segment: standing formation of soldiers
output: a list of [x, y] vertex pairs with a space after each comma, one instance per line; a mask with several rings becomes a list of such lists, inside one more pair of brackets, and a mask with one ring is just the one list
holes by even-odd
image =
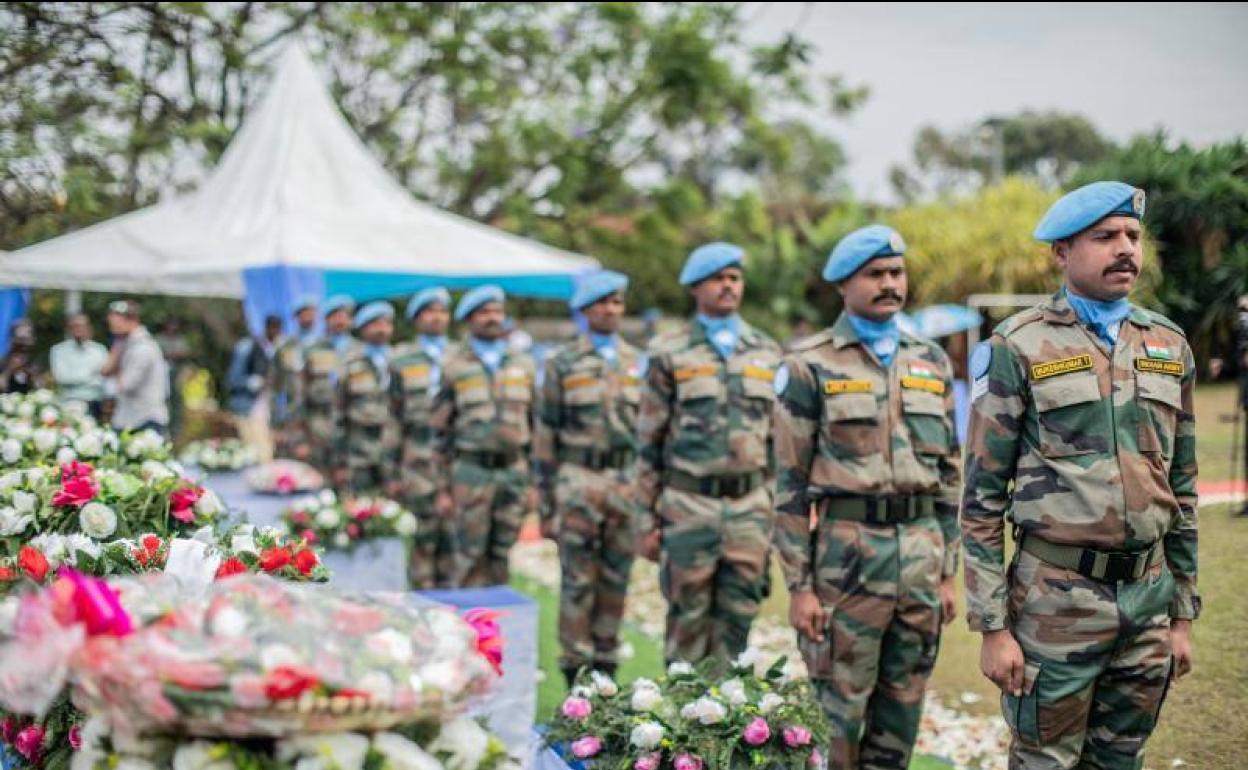
[[[586, 330], [539, 367], [506, 344], [506, 296], [496, 285], [470, 290], [453, 310], [468, 331], [461, 344], [447, 344], [451, 299], [443, 288], [421, 291], [406, 306], [417, 338], [392, 348], [393, 307], [374, 302], [353, 315], [349, 298], [325, 302], [326, 338], [293, 340], [279, 356], [278, 394], [285, 446], [332, 472], [341, 490], [396, 495], [421, 518], [410, 573], [415, 587], [481, 586], [508, 581], [508, 555], [527, 513], [539, 513], [542, 533], [558, 542], [561, 567], [560, 666], [570, 682], [583, 667], [614, 674], [629, 574], [635, 554], [658, 562], [667, 612], [666, 658], [691, 662], [740, 653], [768, 586], [771, 548], [779, 554], [802, 655], [834, 731], [827, 755], [831, 768], [907, 768], [943, 626], [952, 620], [959, 553], [965, 554], [970, 625], [983, 636], [981, 668], [1002, 690], [1013, 768], [1138, 768], [1170, 682], [1191, 669], [1190, 624], [1198, 614], [1192, 352], [1178, 326], [1126, 299], [1141, 269], [1142, 190], [1104, 181], [1072, 192], [1055, 203], [1036, 229], [1063, 273], [1063, 284], [1050, 301], [1007, 319], [970, 357], [972, 417], [964, 466], [955, 428], [952, 363], [937, 344], [902, 331], [897, 320], [907, 298], [904, 240], [888, 226], [872, 225], [849, 234], [832, 251], [823, 274], [844, 299], [844, 312], [831, 327], [795, 344], [788, 353], [738, 315], [745, 288], [746, 253], [730, 243], [709, 243], [692, 251], [678, 279], [691, 295], [697, 314], [679, 329], [656, 337], [644, 354], [619, 337], [628, 278], [605, 270], [581, 280], [570, 303]], [[1005, 564], [1006, 522], [1018, 546]], [[304, 330], [315, 320], [307, 303], [299, 308]]]

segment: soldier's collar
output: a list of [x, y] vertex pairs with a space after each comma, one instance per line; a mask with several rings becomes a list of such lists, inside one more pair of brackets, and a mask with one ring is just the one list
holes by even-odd
[[852, 325], [846, 312], [843, 310], [831, 329], [832, 343], [836, 349], [840, 349], [862, 343]]
[[[1068, 300], [1064, 286], [1056, 292], [1041, 308], [1044, 321], [1048, 323], [1063, 325], [1073, 325], [1079, 322], [1078, 315]], [[1154, 324], [1144, 309], [1132, 303], [1128, 320], [1138, 326], [1145, 327], [1150, 327]]]

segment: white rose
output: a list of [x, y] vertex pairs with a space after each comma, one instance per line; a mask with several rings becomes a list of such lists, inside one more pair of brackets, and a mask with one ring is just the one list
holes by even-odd
[[5, 490], [16, 486], [22, 482], [23, 475], [21, 471], [11, 471], [0, 476], [0, 490]]
[[390, 501], [383, 505], [380, 512], [382, 517], [386, 519], [393, 519], [398, 516], [402, 509], [398, 503]]
[[369, 746], [369, 739], [363, 735], [352, 733], [330, 733], [297, 735], [278, 742], [277, 749], [279, 760], [288, 761], [296, 757], [315, 758], [322, 758], [328, 766], [341, 770], [362, 770]]
[[394, 683], [389, 675], [381, 671], [370, 671], [360, 678], [356, 685], [357, 689], [370, 693], [375, 701], [385, 704], [389, 703], [392, 699], [394, 691]]
[[22, 402], [17, 408], [17, 414], [19, 417], [28, 419], [34, 416], [35, 412], [35, 408], [34, 404], [27, 402]]
[[55, 423], [59, 417], [59, 412], [54, 406], [45, 406], [40, 412], [40, 422], [47, 424]]
[[221, 513], [225, 509], [219, 497], [212, 490], [206, 490], [193, 507], [194, 513], [204, 516], [215, 516]]
[[28, 514], [22, 514], [12, 507], [6, 507], [0, 510], [0, 536], [8, 537], [23, 534], [33, 521], [33, 517]]
[[732, 706], [741, 706], [748, 702], [744, 684], [740, 678], [734, 678], [723, 682], [720, 686], [720, 690], [722, 694]]
[[271, 670], [280, 666], [292, 666], [300, 664], [300, 658], [297, 652], [286, 644], [275, 643], [265, 646], [261, 651], [260, 659], [263, 667], [267, 670]]
[[350, 544], [350, 538], [345, 532], [341, 532], [336, 534], [333, 540], [334, 545], [336, 548], [343, 549], [347, 548]]
[[405, 634], [393, 629], [387, 629], [371, 634], [366, 643], [369, 649], [376, 653], [390, 658], [397, 663], [406, 664], [411, 660], [413, 653], [412, 642]]
[[405, 537], [409, 537], [415, 534], [418, 528], [418, 522], [415, 516], [409, 512], [405, 512], [395, 523], [395, 530], [398, 535]]
[[57, 534], [45, 533], [32, 539], [29, 544], [33, 547], [42, 552], [51, 567], [57, 567], [62, 564], [66, 556], [65, 538]]
[[54, 450], [59, 442], [59, 436], [55, 430], [43, 428], [35, 431], [32, 437], [36, 450], [41, 453], [45, 454]]
[[101, 553], [101, 546], [89, 537], [79, 534], [71, 534], [66, 537], [65, 542], [65, 547], [69, 558], [76, 562], [78, 553], [83, 552], [93, 559], [98, 559]]
[[380, 733], [373, 737], [373, 750], [385, 757], [388, 770], [443, 770], [441, 763], [411, 740], [397, 733]]
[[447, 770], [475, 770], [480, 766], [488, 747], [488, 736], [476, 721], [467, 717], [461, 717], [443, 725], [438, 737], [427, 747], [428, 752], [435, 755], [445, 752], [450, 755], [445, 763]]
[[672, 677], [679, 676], [688, 675], [693, 673], [693, 668], [691, 664], [683, 661], [675, 661], [668, 666], [668, 675]]
[[115, 532], [117, 525], [117, 518], [115, 512], [105, 504], [90, 502], [83, 506], [79, 518], [80, 527], [84, 533], [97, 540], [101, 540], [110, 536]]
[[591, 672], [591, 677], [592, 685], [597, 692], [603, 695], [610, 697], [618, 694], [619, 690], [618, 685], [608, 676], [596, 670]]
[[171, 470], [159, 461], [149, 460], [142, 463], [140, 467], [140, 474], [146, 481], [151, 482], [171, 478], [175, 475]]
[[13, 438], [5, 439], [0, 446], [0, 457], [6, 463], [11, 465], [17, 463], [22, 458], [23, 450], [21, 442]]
[[12, 493], [12, 503], [17, 512], [23, 514], [33, 514], [37, 508], [38, 500], [37, 495], [25, 491], [17, 490]]
[[[47, 475], [47, 470], [41, 467], [33, 467], [35, 468], [30, 468], [25, 471], [25, 478], [27, 482], [33, 485], [43, 482]], [[17, 474], [19, 479], [21, 478], [21, 474]]]
[[80, 435], [75, 441], [73, 445], [76, 452], [82, 457], [90, 459], [98, 457], [102, 454], [103, 450], [102, 442], [98, 434], [92, 433]]
[[661, 693], [656, 689], [642, 688], [634, 690], [631, 701], [631, 706], [634, 711], [639, 712], [648, 712], [652, 711], [662, 703], [663, 699]]
[[257, 554], [258, 552], [254, 539], [254, 532], [249, 528], [243, 528], [231, 535], [230, 548], [234, 553], [246, 553]]
[[337, 501], [335, 493], [329, 489], [325, 489], [320, 491], [318, 498], [323, 506], [333, 506]]
[[29, 439], [33, 436], [33, 429], [28, 423], [20, 422], [7, 426], [7, 432], [11, 437], [23, 442]]
[[31, 396], [32, 400], [37, 404], [42, 405], [51, 404], [55, 399], [55, 395], [53, 391], [45, 388], [42, 388], [35, 391]]
[[727, 717], [727, 711], [724, 705], [713, 699], [704, 696], [693, 703], [694, 709], [694, 715], [697, 720], [704, 725], [710, 725], [722, 722]]
[[762, 659], [762, 653], [756, 648], [750, 647], [741, 652], [734, 662], [734, 666], [739, 669], [743, 669], [753, 671]]
[[217, 752], [213, 743], [202, 741], [180, 744], [172, 759], [172, 770], [233, 770], [234, 764], [227, 758], [217, 758]]
[[775, 693], [770, 692], [763, 695], [759, 702], [759, 709], [763, 714], [767, 714], [773, 711], [777, 708], [785, 703], [785, 699], [781, 696]]
[[151, 760], [126, 755], [122, 755], [117, 758], [116, 764], [108, 764], [112, 770], [156, 770], [156, 767]]
[[654, 722], [644, 722], [634, 727], [630, 735], [630, 744], [641, 750], [650, 750], [658, 747], [664, 735], [664, 729], [661, 724]]
[[[216, 636], [220, 637], [235, 638], [243, 636], [247, 628], [247, 617], [240, 611], [232, 607], [226, 606], [214, 615], [211, 622], [211, 632]], [[281, 657], [284, 653], [279, 651], [276, 656]]]
[[78, 456], [74, 449], [67, 447], [63, 447], [56, 453], [56, 460], [57, 464], [62, 465], [75, 461]]
[[318, 527], [325, 529], [333, 529], [337, 527], [341, 520], [340, 516], [337, 511], [331, 508], [326, 508], [318, 512], [315, 517], [315, 521]]

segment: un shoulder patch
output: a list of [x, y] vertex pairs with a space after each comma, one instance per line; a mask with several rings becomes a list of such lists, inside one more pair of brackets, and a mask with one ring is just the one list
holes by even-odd
[[973, 379], [978, 379], [985, 376], [988, 372], [992, 358], [992, 348], [990, 342], [986, 340], [980, 342], [973, 351], [969, 364], [970, 372]]
[[790, 373], [787, 364], [781, 364], [777, 369], [774, 376], [773, 383], [774, 392], [777, 396], [781, 396], [786, 389], [790, 379]]

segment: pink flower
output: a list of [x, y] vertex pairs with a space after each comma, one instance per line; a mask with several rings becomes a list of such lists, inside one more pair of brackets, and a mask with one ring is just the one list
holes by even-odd
[[205, 491], [199, 487], [190, 487], [174, 491], [170, 496], [170, 511], [172, 516], [183, 523], [192, 523], [194, 519], [193, 507]]
[[358, 539], [360, 537], [361, 531], [358, 525], [354, 523], [346, 525], [346, 531], [349, 536], [354, 539]]
[[674, 770], [702, 770], [703, 762], [699, 756], [685, 752], [676, 755], [673, 761]]
[[68, 742], [75, 751], [80, 749], [82, 745], [81, 729], [80, 729], [79, 725], [73, 725], [68, 732]]
[[44, 737], [44, 729], [37, 725], [30, 725], [19, 732], [13, 744], [18, 753], [30, 760], [32, 764], [37, 764], [42, 754], [42, 744]]
[[16, 724], [12, 717], [6, 716], [0, 723], [0, 738], [5, 744], [12, 745], [15, 739], [16, 733]]
[[62, 481], [66, 481], [76, 478], [93, 476], [94, 468], [89, 464], [80, 462], [75, 460], [61, 466]]
[[797, 725], [784, 728], [783, 733], [783, 739], [787, 747], [794, 748], [808, 745], [812, 738], [811, 732], [803, 726]]
[[503, 642], [500, 629], [497, 620], [501, 613], [492, 610], [477, 608], [464, 613], [464, 620], [470, 624], [477, 633], [477, 649], [480, 654], [485, 657], [498, 675], [502, 676]]
[[824, 760], [818, 748], [812, 749], [807, 765], [813, 768], [822, 768], [824, 765]]
[[576, 721], [582, 720], [588, 717], [592, 712], [592, 705], [587, 699], [579, 697], [569, 697], [563, 703], [561, 709], [561, 713], [565, 718]]
[[81, 506], [93, 499], [98, 492], [98, 488], [91, 476], [81, 476], [67, 479], [63, 481], [61, 489], [53, 496], [52, 504], [57, 507]]
[[602, 750], [603, 742], [599, 737], [590, 735], [581, 738], [575, 741], [571, 745], [572, 754], [579, 759], [587, 759], [595, 756]]
[[636, 759], [633, 765], [633, 770], [657, 770], [660, 764], [661, 756], [660, 752], [652, 752]]
[[283, 472], [278, 475], [275, 480], [275, 487], [279, 493], [288, 494], [294, 492], [297, 488], [297, 482], [293, 474], [287, 472]]
[[770, 727], [766, 720], [761, 717], [757, 717], [747, 725], [743, 731], [743, 738], [748, 745], [754, 746], [758, 746], [767, 742], [771, 735]]

